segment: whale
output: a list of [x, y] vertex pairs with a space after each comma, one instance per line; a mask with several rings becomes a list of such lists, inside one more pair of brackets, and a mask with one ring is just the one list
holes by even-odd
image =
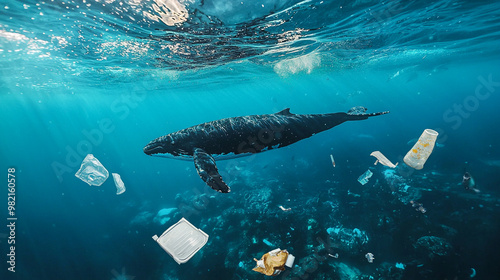
[[143, 149], [146, 155], [188, 160], [193, 160], [197, 173], [206, 184], [217, 192], [226, 193], [230, 192], [230, 187], [225, 183], [216, 166], [216, 160], [222, 160], [251, 155], [288, 146], [319, 133], [330, 129], [347, 121], [353, 121], [364, 120], [370, 117], [387, 114], [389, 111], [373, 113], [366, 113], [367, 109], [361, 106], [351, 108], [348, 112], [320, 114], [292, 114], [288, 108], [273, 114], [253, 115], [227, 118], [208, 122], [200, 124], [161, 136], [149, 142]]

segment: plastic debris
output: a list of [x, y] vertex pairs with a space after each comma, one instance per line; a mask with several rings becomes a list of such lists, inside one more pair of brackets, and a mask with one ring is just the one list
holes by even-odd
[[327, 255], [333, 258], [338, 258], [339, 256], [337, 252], [335, 255], [329, 254]]
[[373, 173], [369, 170], [366, 171], [366, 172], [361, 175], [358, 179], [358, 183], [359, 182], [363, 185], [365, 185], [368, 181], [368, 179], [372, 177]]
[[119, 195], [125, 192], [126, 190], [126, 189], [120, 175], [116, 173], [112, 173], [113, 179], [116, 186], [117, 190], [116, 194]]
[[79, 170], [76, 172], [75, 176], [90, 185], [99, 186], [107, 180], [109, 173], [104, 166], [100, 163], [98, 159], [93, 156], [92, 154], [88, 154], [84, 159]]
[[435, 145], [435, 142], [439, 133], [434, 130], [430, 129], [425, 129], [421, 136], [409, 152], [404, 156], [404, 162], [409, 166], [418, 170], [422, 169], [425, 163], [432, 152]]
[[268, 240], [264, 238], [263, 241], [263, 243], [271, 247], [274, 247], [274, 244], [273, 244]]
[[377, 159], [377, 161], [373, 164], [375, 165], [379, 162], [383, 165], [391, 168], [395, 168], [398, 164], [397, 162], [395, 165], [390, 161], [379, 151], [375, 151], [370, 154], [370, 155], [376, 157]]
[[260, 260], [254, 259], [256, 262], [256, 266], [252, 269], [255, 271], [264, 274], [268, 276], [278, 275], [285, 270], [285, 266], [292, 268], [295, 258], [292, 254], [289, 254], [287, 250], [282, 250], [279, 248], [271, 251], [263, 255]]
[[194, 226], [184, 218], [183, 218], [169, 228], [159, 237], [155, 234], [152, 238], [179, 264], [185, 263], [195, 255], [207, 242], [209, 236], [204, 232]]
[[426, 213], [426, 210], [423, 206], [423, 204], [412, 200], [410, 202], [413, 208], [415, 208], [416, 211], [418, 211], [422, 213]]
[[395, 265], [395, 267], [400, 269], [404, 270], [406, 266], [402, 263], [398, 263], [398, 261]]
[[279, 208], [283, 211], [287, 212], [293, 210], [290, 208], [284, 208], [284, 207], [280, 205]]
[[373, 254], [372, 253], [369, 253], [365, 254], [365, 256], [367, 260], [369, 263], [373, 263], [374, 258], [375, 259]]
[[331, 161], [334, 168], [336, 166], [335, 161], [332, 154], [330, 154]]

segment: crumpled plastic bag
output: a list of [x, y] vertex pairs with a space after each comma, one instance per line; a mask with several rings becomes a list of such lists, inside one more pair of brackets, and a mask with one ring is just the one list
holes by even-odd
[[107, 180], [109, 173], [104, 166], [100, 163], [98, 159], [93, 156], [92, 154], [88, 154], [83, 161], [80, 168], [76, 173], [75, 176], [90, 185], [99, 186]]
[[116, 194], [119, 195], [125, 192], [126, 190], [126, 189], [120, 175], [116, 173], [112, 173], [112, 174], [117, 191]]

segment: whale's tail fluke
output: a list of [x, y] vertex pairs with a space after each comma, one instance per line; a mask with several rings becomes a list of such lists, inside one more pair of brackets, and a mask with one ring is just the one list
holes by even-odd
[[370, 117], [383, 115], [389, 113], [389, 111], [378, 112], [374, 113], [364, 113], [368, 110], [366, 108], [361, 106], [357, 106], [350, 109], [346, 114], [346, 119], [347, 121], [356, 120], [362, 120], [367, 119]]

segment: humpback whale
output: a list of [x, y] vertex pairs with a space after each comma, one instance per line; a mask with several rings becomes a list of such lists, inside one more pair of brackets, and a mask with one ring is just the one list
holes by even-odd
[[146, 145], [143, 150], [146, 155], [193, 160], [198, 174], [205, 183], [213, 189], [222, 193], [229, 193], [230, 189], [219, 174], [216, 164], [216, 159], [225, 159], [249, 155], [287, 146], [348, 121], [363, 120], [373, 116], [383, 115], [389, 112], [366, 113], [366, 108], [359, 106], [351, 109], [346, 113], [342, 112], [323, 114], [292, 114], [289, 108], [273, 114], [255, 115], [227, 118], [200, 124], [156, 138]]

